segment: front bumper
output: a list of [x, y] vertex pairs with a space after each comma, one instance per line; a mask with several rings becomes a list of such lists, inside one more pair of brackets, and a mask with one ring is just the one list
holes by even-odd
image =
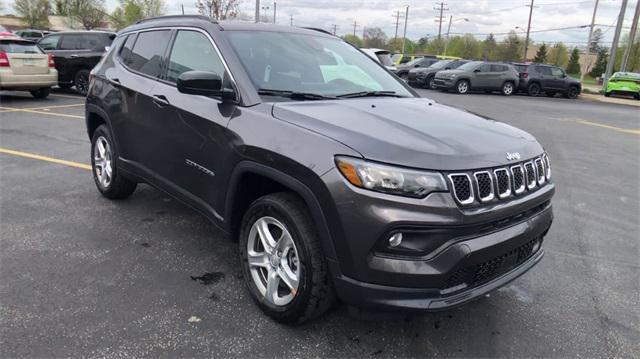
[[435, 88], [440, 89], [450, 89], [454, 87], [455, 85], [455, 79], [449, 79], [437, 78], [437, 76], [434, 80], [434, 84]]

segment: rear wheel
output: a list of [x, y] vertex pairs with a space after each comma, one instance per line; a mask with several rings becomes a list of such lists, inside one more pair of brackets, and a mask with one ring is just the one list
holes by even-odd
[[428, 78], [426, 82], [429, 89], [435, 90], [436, 88], [435, 80], [435, 76], [432, 76]]
[[579, 91], [577, 87], [573, 86], [571, 86], [567, 91], [565, 94], [566, 97], [570, 99], [574, 99], [578, 97], [579, 93]]
[[540, 93], [541, 88], [540, 87], [537, 83], [533, 83], [528, 86], [528, 95], [531, 96], [538, 96]]
[[50, 88], [43, 88], [39, 89], [30, 91], [31, 94], [34, 98], [39, 99], [43, 99], [49, 96], [50, 92]]
[[314, 224], [304, 203], [295, 195], [288, 193], [276, 193], [259, 198], [249, 208], [245, 214], [242, 222], [239, 241], [242, 267], [245, 281], [254, 300], [266, 314], [277, 321], [285, 323], [300, 323], [323, 314], [333, 303], [335, 297], [326, 262]]
[[84, 96], [86, 96], [88, 91], [89, 83], [89, 71], [87, 70], [81, 70], [77, 72], [74, 80], [74, 84], [78, 93]]
[[505, 96], [509, 96], [513, 94], [515, 89], [513, 82], [508, 81], [504, 83], [501, 89], [501, 93]]
[[470, 84], [468, 80], [459, 80], [456, 84], [456, 89], [457, 93], [462, 94], [467, 94], [470, 88]]
[[92, 167], [94, 180], [98, 189], [104, 197], [111, 199], [121, 199], [129, 197], [136, 189], [137, 183], [125, 178], [117, 169], [116, 164], [117, 152], [112, 140], [112, 136], [107, 126], [103, 124], [98, 127], [95, 131], [92, 138], [91, 153]]

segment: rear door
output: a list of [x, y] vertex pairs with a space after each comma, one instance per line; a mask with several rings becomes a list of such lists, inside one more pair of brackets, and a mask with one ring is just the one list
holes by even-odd
[[510, 71], [508, 66], [499, 64], [491, 64], [491, 71], [490, 82], [488, 87], [494, 89], [500, 89], [505, 81], [510, 78], [509, 75]]
[[153, 136], [162, 146], [157, 149], [156, 157], [161, 158], [162, 162], [156, 164], [155, 170], [174, 184], [214, 208], [216, 196], [224, 185], [221, 181], [229, 174], [222, 174], [230, 149], [228, 145], [229, 138], [226, 128], [229, 120], [235, 109], [235, 104], [210, 97], [180, 93], [176, 86], [177, 79], [183, 73], [189, 71], [202, 71], [214, 73], [220, 76], [230, 89], [231, 80], [219, 52], [208, 34], [199, 30], [180, 29], [176, 32], [172, 48], [169, 52], [166, 73], [162, 82], [153, 88], [152, 95], [161, 101], [156, 102], [153, 113], [157, 123], [152, 132]]
[[550, 89], [554, 89], [554, 84], [551, 71], [551, 68], [547, 66], [536, 66], [536, 70], [539, 75], [541, 85], [544, 91], [545, 90]]
[[565, 90], [565, 77], [566, 77], [565, 73], [562, 69], [555, 67], [551, 67], [550, 69], [551, 73], [551, 77], [550, 81], [553, 87], [552, 88], [556, 90]]
[[28, 75], [49, 74], [48, 55], [43, 52], [36, 44], [30, 41], [9, 39], [7, 40], [0, 40], [0, 52], [6, 53], [9, 63], [10, 68], [15, 75]]

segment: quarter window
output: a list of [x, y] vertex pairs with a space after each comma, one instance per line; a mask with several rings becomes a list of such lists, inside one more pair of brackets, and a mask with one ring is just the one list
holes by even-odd
[[506, 66], [502, 65], [497, 65], [493, 64], [492, 66], [491, 64], [491, 72], [503, 72], [507, 70]]
[[126, 61], [130, 55], [132, 51], [134, 43], [136, 38], [136, 34], [132, 34], [128, 36], [124, 44], [120, 50], [119, 56], [121, 59]]
[[130, 54], [124, 61], [127, 66], [133, 70], [155, 77], [157, 77], [161, 74], [162, 60], [164, 53], [170, 38], [170, 30], [161, 30], [157, 31], [149, 31], [140, 33]]
[[176, 36], [169, 60], [167, 76], [167, 80], [175, 83], [181, 74], [188, 71], [202, 71], [211, 72], [223, 77], [225, 71], [223, 63], [208, 37], [198, 31], [179, 30]]

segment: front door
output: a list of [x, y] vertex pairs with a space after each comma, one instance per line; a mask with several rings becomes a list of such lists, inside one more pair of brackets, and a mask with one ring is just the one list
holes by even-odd
[[221, 180], [229, 174], [219, 173], [226, 167], [225, 163], [229, 157], [230, 148], [228, 144], [230, 140], [226, 128], [229, 120], [235, 109], [235, 104], [215, 98], [198, 95], [183, 94], [177, 90], [176, 83], [181, 74], [188, 71], [202, 71], [211, 72], [227, 78], [222, 83], [229, 83], [228, 76], [222, 61], [210, 37], [206, 33], [195, 30], [177, 30], [172, 48], [168, 54], [167, 68], [162, 82], [157, 84], [151, 94], [156, 100], [153, 116], [156, 120], [152, 135], [161, 145], [155, 154], [163, 163], [154, 169], [162, 176], [178, 187], [183, 193], [199, 202], [203, 201], [210, 208], [216, 207], [215, 198], [224, 184]]

